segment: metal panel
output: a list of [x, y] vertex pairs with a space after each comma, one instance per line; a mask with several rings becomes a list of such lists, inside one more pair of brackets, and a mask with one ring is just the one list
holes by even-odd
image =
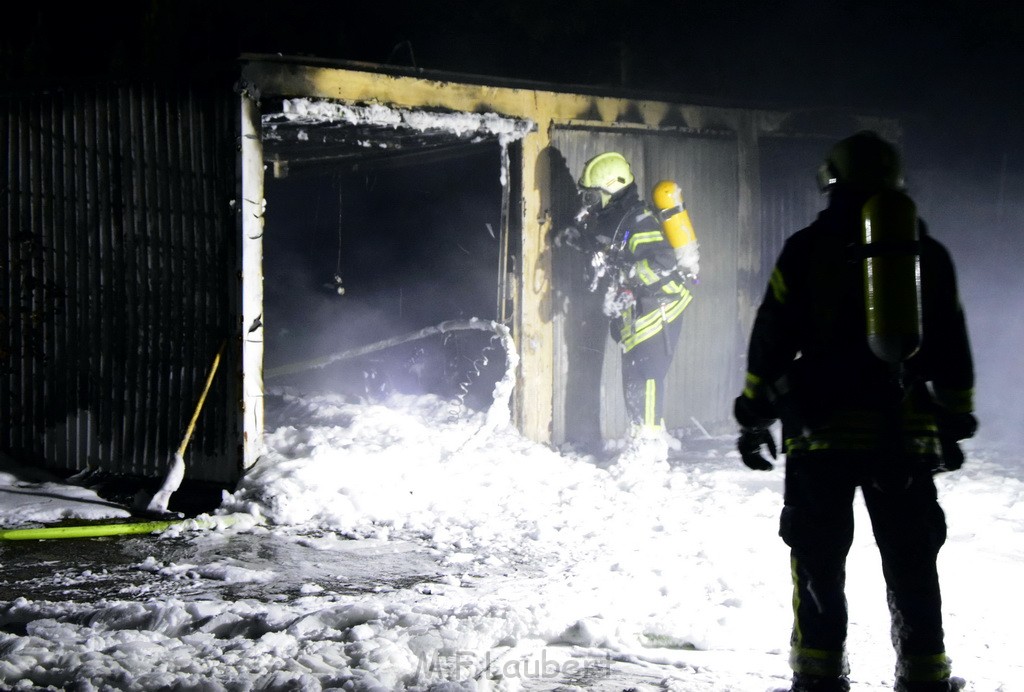
[[[184, 430], [221, 340], [237, 343], [237, 317], [233, 300], [237, 247], [231, 201], [234, 188], [234, 136], [237, 113], [230, 88], [210, 97], [194, 90], [149, 86], [104, 86], [0, 98], [0, 253], [0, 287], [0, 449], [13, 456], [57, 471], [95, 470], [129, 476], [160, 477]], [[234, 348], [215, 383], [187, 453], [190, 479], [217, 482], [234, 482], [239, 472]]]
[[[621, 151], [632, 163], [642, 197], [648, 198], [653, 185], [661, 179], [672, 179], [680, 184], [701, 245], [701, 283], [692, 288], [696, 298], [683, 315], [683, 331], [666, 385], [666, 424], [670, 429], [693, 428], [695, 419], [706, 427], [729, 421], [731, 402], [738, 387], [739, 340], [737, 310], [737, 271], [735, 261], [739, 207], [737, 141], [730, 132], [603, 130], [561, 128], [552, 137], [553, 225], [557, 229], [571, 224], [576, 205], [574, 180], [587, 158], [606, 150]], [[556, 366], [554, 441], [585, 442], [623, 436], [627, 423], [621, 388], [621, 367], [618, 348], [609, 335], [608, 323], [600, 310], [601, 297], [588, 291], [589, 258], [573, 251], [555, 248], [555, 354]]]
[[[692, 429], [696, 420], [709, 431], [727, 424], [731, 430], [732, 402], [740, 388], [740, 355], [743, 349], [739, 328], [737, 294], [739, 289], [736, 260], [739, 219], [739, 181], [737, 141], [732, 133], [701, 133], [671, 137], [663, 147], [661, 138], [650, 143], [646, 163], [647, 176], [672, 179], [680, 185], [697, 234], [701, 255], [699, 285], [689, 287], [695, 297], [684, 313], [680, 340], [666, 381], [665, 418], [669, 429]], [[648, 177], [650, 188], [657, 181]]]

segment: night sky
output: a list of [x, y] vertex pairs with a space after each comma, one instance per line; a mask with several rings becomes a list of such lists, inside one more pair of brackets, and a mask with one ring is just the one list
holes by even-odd
[[536, 81], [665, 93], [694, 102], [761, 107], [847, 107], [901, 117], [925, 138], [942, 140], [950, 129], [958, 130], [960, 152], [979, 147], [1024, 149], [1019, 123], [1024, 111], [1020, 76], [1024, 71], [1024, 15], [1016, 3], [961, 0], [894, 2], [890, 0], [761, 0], [697, 0], [641, 4], [607, 0], [522, 0], [365, 3], [355, 12], [352, 2], [315, 0], [122, 0], [118, 2], [70, 3], [38, 2], [22, 7], [22, 21], [4, 21], [0, 36], [0, 79], [12, 86], [35, 86], [84, 79], [157, 75], [193, 79], [232, 73], [240, 53], [274, 53], [360, 61]]
[[835, 105], [912, 106], [919, 101], [966, 100], [967, 96], [1019, 101], [1020, 95], [999, 90], [1014, 87], [1022, 65], [1024, 15], [1015, 3], [960, 0], [894, 3], [890, 0], [780, 1], [698, 0], [641, 4], [607, 0], [522, 0], [365, 3], [357, 13], [352, 2], [297, 0], [137, 0], [132, 2], [32, 3], [22, 8], [23, 21], [4, 21], [4, 76], [10, 79], [206, 70], [243, 52], [267, 52], [388, 63], [552, 82], [626, 86], [749, 101], [813, 101]]
[[[0, 29], [0, 82], [16, 88], [81, 80], [154, 76], [194, 79], [234, 74], [240, 53], [265, 53], [349, 60], [562, 84], [633, 90], [701, 103], [756, 107], [845, 108], [900, 117], [908, 126], [909, 146], [920, 147], [942, 166], [951, 162], [982, 172], [1011, 149], [1010, 166], [1022, 168], [1024, 100], [1024, 15], [1016, 3], [963, 0], [896, 2], [889, 0], [697, 0], [641, 4], [607, 0], [518, 0], [367, 3], [355, 11], [351, 2], [336, 0], [144, 0], [61, 4], [46, 0], [21, 7], [22, 21], [5, 21]], [[955, 130], [955, 151], [948, 150]]]

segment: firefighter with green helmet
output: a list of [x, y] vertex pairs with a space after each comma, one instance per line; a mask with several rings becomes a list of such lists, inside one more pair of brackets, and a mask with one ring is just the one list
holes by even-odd
[[738, 447], [744, 464], [755, 470], [771, 470], [776, 448], [770, 426], [780, 419], [786, 457], [784, 501], [779, 533], [791, 550], [794, 622], [789, 661], [793, 670], [792, 692], [829, 692], [849, 690], [846, 638], [845, 562], [854, 534], [852, 503], [860, 487], [880, 553], [892, 620], [892, 638], [896, 654], [895, 689], [900, 692], [945, 692], [962, 688], [963, 680], [953, 677], [945, 650], [936, 559], [947, 530], [932, 475], [959, 468], [964, 459], [956, 441], [973, 436], [977, 426], [973, 413], [973, 362], [952, 260], [946, 249], [930, 236], [903, 189], [902, 166], [897, 149], [874, 132], [861, 131], [835, 144], [818, 173], [821, 188], [830, 202], [810, 226], [790, 236], [778, 258], [751, 332], [745, 390], [735, 401], [734, 413], [740, 428]]
[[591, 290], [604, 286], [603, 312], [611, 319], [611, 332], [621, 349], [624, 398], [630, 423], [627, 453], [635, 452], [656, 463], [664, 463], [668, 451], [667, 434], [664, 429], [664, 383], [680, 334], [681, 316], [693, 297], [685, 284], [686, 275], [696, 278], [699, 259], [693, 237], [689, 239], [685, 265], [678, 260], [679, 254], [667, 238], [657, 211], [641, 200], [631, 165], [620, 152], [609, 151], [588, 159], [577, 182], [583, 206], [577, 219], [595, 251], [593, 255], [594, 279]]

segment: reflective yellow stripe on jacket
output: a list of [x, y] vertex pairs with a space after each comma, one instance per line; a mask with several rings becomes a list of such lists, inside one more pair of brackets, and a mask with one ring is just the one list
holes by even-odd
[[751, 400], [755, 400], [764, 396], [761, 377], [748, 371], [745, 376], [745, 384], [743, 392], [743, 396]]
[[659, 243], [664, 241], [664, 234], [659, 230], [648, 231], [633, 233], [629, 238], [629, 249], [631, 253], [635, 254], [638, 248], [642, 245], [650, 243]]
[[621, 337], [620, 344], [624, 351], [628, 352], [637, 345], [653, 337], [662, 331], [665, 323], [670, 322], [678, 318], [693, 298], [692, 294], [684, 287], [680, 285], [681, 291], [677, 300], [657, 308], [637, 317], [635, 315], [635, 306], [631, 306], [622, 315], [623, 324], [620, 333]]
[[780, 270], [776, 267], [774, 268], [770, 278], [770, 285], [774, 298], [781, 304], [785, 304], [788, 296], [788, 288], [784, 278]]

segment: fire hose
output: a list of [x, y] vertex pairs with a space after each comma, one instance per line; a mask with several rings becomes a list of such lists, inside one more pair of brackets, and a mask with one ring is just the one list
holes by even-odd
[[333, 363], [358, 357], [435, 335], [464, 330], [477, 330], [494, 332], [499, 338], [506, 339], [508, 331], [506, 327], [494, 321], [473, 318], [466, 320], [449, 320], [442, 323], [359, 347], [352, 348], [317, 358], [300, 362], [267, 369], [264, 372], [264, 380], [317, 368], [323, 368]]

